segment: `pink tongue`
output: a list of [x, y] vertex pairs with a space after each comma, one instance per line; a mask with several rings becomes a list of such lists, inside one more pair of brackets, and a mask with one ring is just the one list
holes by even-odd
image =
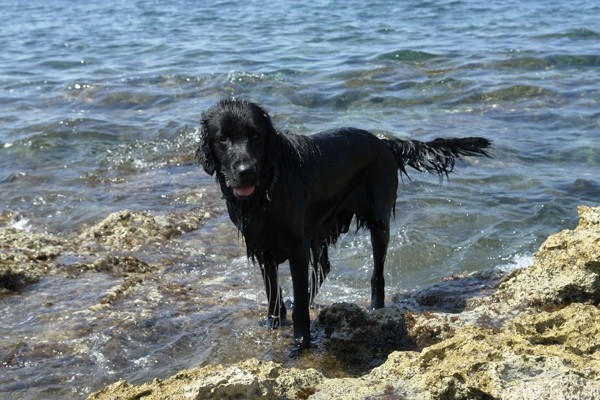
[[247, 185], [239, 187], [233, 188], [235, 195], [241, 197], [245, 197], [249, 196], [254, 192], [255, 188], [254, 186], [248, 185]]

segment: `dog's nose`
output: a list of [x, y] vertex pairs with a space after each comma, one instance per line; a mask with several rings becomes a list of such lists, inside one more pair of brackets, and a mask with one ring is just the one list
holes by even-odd
[[247, 180], [256, 179], [257, 175], [257, 169], [256, 165], [252, 164], [241, 163], [237, 168], [237, 171], [238, 175], [241, 180]]

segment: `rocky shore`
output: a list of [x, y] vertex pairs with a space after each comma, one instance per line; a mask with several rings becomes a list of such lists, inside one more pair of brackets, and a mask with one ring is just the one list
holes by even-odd
[[[416, 293], [395, 296], [387, 308], [370, 313], [352, 304], [336, 304], [321, 311], [315, 324], [322, 334], [321, 346], [338, 358], [354, 359], [357, 363], [369, 363], [368, 357], [387, 348], [393, 348], [383, 363], [356, 377], [327, 377], [316, 369], [287, 368], [277, 363], [250, 359], [231, 365], [212, 365], [180, 372], [164, 380], [156, 379], [138, 386], [119, 381], [89, 396], [89, 399], [202, 399], [216, 398], [318, 399], [600, 399], [600, 213], [600, 207], [592, 208], [580, 206], [578, 228], [563, 231], [549, 237], [535, 255], [532, 266], [503, 275], [496, 272], [479, 273], [478, 286], [465, 292], [448, 290], [452, 285], [433, 287]], [[449, 278], [461, 287], [474, 276]]]
[[[600, 208], [580, 206], [578, 228], [553, 234], [541, 246], [530, 267], [506, 273], [497, 270], [450, 277], [444, 282], [416, 292], [392, 295], [384, 309], [370, 312], [354, 304], [335, 304], [314, 312], [313, 335], [318, 338], [318, 348], [300, 357], [322, 357], [315, 367], [296, 367], [252, 358], [228, 365], [211, 365], [181, 371], [166, 379], [157, 379], [138, 385], [121, 380], [90, 395], [88, 399], [207, 399], [211, 398], [324, 399], [600, 399]], [[123, 211], [111, 215], [77, 237], [68, 239], [6, 227], [0, 230], [0, 295], [12, 295], [50, 274], [75, 276], [94, 270], [120, 278], [121, 283], [88, 312], [93, 314], [110, 306], [144, 283], [161, 262], [145, 262], [130, 255], [147, 248], [161, 248], [165, 242], [199, 228], [209, 216], [191, 217], [183, 215], [157, 216], [141, 212]], [[332, 374], [330, 369], [319, 367], [328, 362], [344, 364], [347, 374]], [[15, 350], [0, 358], [3, 365], [11, 365], [17, 354]], [[11, 216], [0, 215], [0, 225], [6, 225]]]
[[[78, 237], [65, 238], [41, 233], [32, 233], [12, 227], [0, 228], [0, 295], [16, 292], [50, 274], [77, 275], [89, 270], [99, 271], [123, 276], [129, 273], [143, 273], [151, 267], [144, 262], [127, 254], [133, 250], [138, 250], [142, 247], [161, 246], [164, 241], [199, 228], [204, 217], [175, 215], [166, 217], [125, 210], [111, 214], [107, 218], [88, 229]], [[0, 227], [10, 220], [10, 215], [0, 216]]]

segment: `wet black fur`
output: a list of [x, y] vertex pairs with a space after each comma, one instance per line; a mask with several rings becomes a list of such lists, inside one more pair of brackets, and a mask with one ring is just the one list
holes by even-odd
[[[486, 156], [491, 142], [484, 138], [438, 139], [428, 142], [394, 139], [380, 139], [366, 131], [354, 128], [342, 128], [307, 136], [280, 132], [275, 129], [266, 111], [256, 104], [241, 100], [224, 99], [202, 114], [200, 145], [195, 155], [206, 172], [216, 177], [226, 201], [230, 218], [242, 233], [246, 243], [248, 257], [259, 264], [262, 272], [269, 304], [268, 323], [275, 328], [287, 316], [277, 279], [278, 265], [289, 259], [294, 293], [294, 307], [293, 311], [294, 337], [301, 345], [308, 346], [310, 339], [309, 305], [330, 269], [327, 248], [342, 234], [349, 230], [352, 218], [356, 216], [357, 228], [367, 227], [370, 231], [373, 250], [374, 270], [371, 280], [371, 308], [381, 308], [384, 304], [384, 286], [383, 269], [389, 238], [389, 220], [394, 211], [399, 170], [406, 175], [406, 166], [444, 176], [451, 172], [459, 156]], [[254, 193], [246, 198], [237, 198], [232, 188], [239, 184], [256, 186]], [[314, 267], [309, 280], [309, 263]]]

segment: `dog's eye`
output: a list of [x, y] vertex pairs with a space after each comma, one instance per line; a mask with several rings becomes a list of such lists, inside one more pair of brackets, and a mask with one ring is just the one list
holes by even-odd
[[250, 132], [249, 138], [252, 140], [257, 140], [259, 138], [259, 134], [256, 132], [252, 132], [251, 134]]
[[221, 143], [224, 143], [228, 141], [228, 137], [224, 135], [220, 135], [218, 139]]

